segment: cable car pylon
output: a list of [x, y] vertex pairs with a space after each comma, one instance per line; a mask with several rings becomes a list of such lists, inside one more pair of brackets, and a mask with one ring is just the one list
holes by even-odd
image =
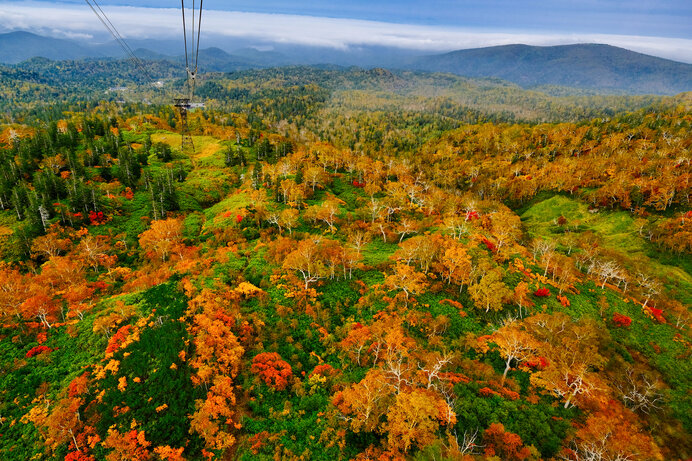
[[178, 109], [180, 117], [181, 133], [181, 151], [191, 150], [194, 154], [194, 145], [192, 137], [189, 130], [187, 114], [191, 106], [190, 98], [174, 98], [174, 106]]
[[[181, 0], [184, 44], [185, 48], [186, 80], [184, 97], [174, 98], [174, 104], [180, 115], [181, 139], [181, 147], [182, 151], [191, 150], [194, 154], [194, 146], [188, 123], [188, 112], [193, 106], [192, 102], [194, 94], [198, 69], [199, 44], [200, 38], [203, 0], [199, 0], [199, 7], [197, 7], [196, 0], [192, 0], [192, 17], [190, 23], [191, 27], [190, 42], [192, 46], [188, 47], [188, 27], [185, 15], [185, 1]], [[124, 51], [126, 56], [138, 67], [144, 76], [154, 84], [160, 86], [160, 82], [155, 82], [140, 59], [135, 54], [103, 10], [97, 0], [85, 0], [85, 2], [92, 10], [103, 25], [114, 38]]]

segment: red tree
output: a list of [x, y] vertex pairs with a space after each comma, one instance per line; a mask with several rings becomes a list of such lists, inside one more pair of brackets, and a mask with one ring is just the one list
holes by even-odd
[[550, 296], [550, 292], [548, 288], [542, 287], [544, 288], [540, 288], [534, 292], [534, 295], [538, 297], [546, 297]]
[[53, 350], [49, 347], [45, 346], [40, 345], [42, 346], [36, 346], [31, 349], [26, 353], [26, 357], [29, 358], [33, 357], [40, 354], [44, 352], [50, 352]]
[[484, 433], [483, 440], [486, 445], [485, 454], [489, 456], [499, 456], [500, 459], [511, 461], [521, 461], [528, 458], [531, 454], [529, 448], [523, 446], [522, 438], [519, 435], [505, 431], [504, 426], [500, 423], [493, 423]]
[[292, 368], [287, 362], [283, 361], [278, 353], [261, 353], [254, 357], [252, 364], [251, 371], [259, 375], [260, 379], [264, 381], [269, 386], [277, 390], [282, 390], [287, 387], [289, 378], [292, 376]]
[[613, 321], [617, 327], [627, 327], [632, 323], [632, 319], [626, 315], [620, 314], [616, 312], [613, 316]]

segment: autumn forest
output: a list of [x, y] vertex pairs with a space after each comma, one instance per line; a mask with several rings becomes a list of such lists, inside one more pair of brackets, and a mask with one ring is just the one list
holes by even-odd
[[123, 78], [127, 89], [108, 89], [108, 66], [34, 61], [0, 82], [0, 379], [0, 459], [7, 460], [438, 460], [686, 460], [692, 457], [692, 424], [690, 308], [692, 301], [692, 100], [687, 96], [606, 96], [558, 88], [528, 90], [493, 79], [467, 79], [444, 74], [295, 67], [206, 75], [196, 91], [206, 106], [187, 113], [193, 148], [181, 148], [181, 116], [164, 96], [181, 81], [167, 77], [163, 90]]

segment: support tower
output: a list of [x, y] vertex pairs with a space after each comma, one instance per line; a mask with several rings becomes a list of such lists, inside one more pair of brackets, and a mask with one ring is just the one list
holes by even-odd
[[187, 119], [187, 113], [191, 106], [190, 102], [190, 98], [177, 98], [174, 100], [175, 104], [178, 109], [180, 114], [181, 128], [181, 133], [182, 137], [181, 146], [182, 151], [186, 151], [188, 148], [194, 153], [194, 146], [192, 138], [190, 134]]

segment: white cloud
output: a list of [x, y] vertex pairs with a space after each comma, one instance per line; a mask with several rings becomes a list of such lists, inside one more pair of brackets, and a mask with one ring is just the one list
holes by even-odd
[[[254, 39], [264, 44], [273, 42], [287, 44], [307, 45], [346, 49], [353, 46], [372, 45], [406, 48], [432, 52], [518, 43], [533, 45], [550, 45], [574, 43], [605, 43], [645, 53], [692, 63], [692, 40], [688, 39], [623, 35], [514, 32], [498, 32], [483, 30], [400, 24], [361, 20], [328, 18], [308, 16], [220, 11], [205, 11], [202, 22], [203, 34], [218, 35], [230, 38], [243, 38]], [[0, 21], [5, 30], [25, 30], [75, 37], [103, 36], [103, 27], [91, 10], [86, 6], [37, 2], [2, 2]], [[158, 39], [177, 38], [182, 33], [179, 9], [108, 6], [103, 9], [125, 38], [141, 39], [152, 38]]]
[[91, 40], [94, 38], [93, 34], [69, 31], [65, 31], [60, 29], [53, 28], [48, 34], [53, 37], [70, 39], [75, 40]]

